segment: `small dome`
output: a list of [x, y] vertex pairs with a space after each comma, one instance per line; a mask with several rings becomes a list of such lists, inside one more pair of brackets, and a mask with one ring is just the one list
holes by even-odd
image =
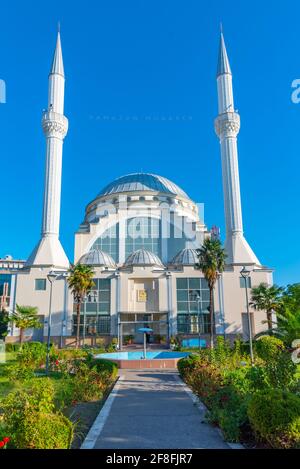
[[196, 249], [187, 248], [182, 250], [175, 256], [171, 262], [171, 264], [176, 265], [193, 265], [198, 262], [198, 258]]
[[116, 268], [116, 266], [115, 262], [112, 257], [108, 254], [98, 249], [92, 249], [81, 257], [79, 261], [80, 264], [90, 265], [97, 266], [103, 266], [112, 268]]
[[144, 249], [140, 249], [136, 251], [129, 255], [125, 262], [125, 266], [155, 266], [164, 267], [159, 257], [155, 254], [151, 252]]

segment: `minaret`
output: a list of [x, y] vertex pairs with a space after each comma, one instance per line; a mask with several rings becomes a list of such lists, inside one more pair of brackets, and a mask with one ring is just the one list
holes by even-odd
[[65, 269], [69, 267], [69, 262], [59, 240], [60, 207], [61, 203], [62, 152], [63, 141], [68, 129], [68, 121], [64, 114], [64, 94], [65, 80], [60, 35], [58, 30], [56, 47], [50, 72], [48, 82], [48, 109], [43, 113], [42, 122], [42, 126], [46, 139], [46, 163], [43, 214], [42, 225], [41, 239], [29, 258], [27, 262], [27, 266], [48, 266]]
[[227, 261], [228, 264], [255, 264], [260, 265], [260, 263], [245, 239], [243, 233], [242, 211], [241, 204], [240, 187], [238, 163], [237, 136], [240, 128], [240, 117], [234, 107], [232, 80], [232, 75], [224, 40], [223, 34], [221, 31], [217, 77], [218, 101], [218, 110], [219, 114], [215, 121], [215, 129], [220, 141], [221, 148], [222, 170], [224, 201], [226, 232], [225, 248], [228, 256]]

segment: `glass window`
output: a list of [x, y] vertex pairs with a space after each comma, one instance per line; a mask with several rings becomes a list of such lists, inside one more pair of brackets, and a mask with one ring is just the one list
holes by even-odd
[[46, 289], [46, 279], [35, 279], [35, 290], [41, 291], [45, 291]]
[[189, 335], [190, 334], [199, 334], [199, 326], [200, 328], [200, 334], [208, 334], [210, 331], [210, 327], [209, 316], [205, 315], [200, 315], [200, 316], [193, 314], [189, 315], [183, 314], [177, 314], [177, 329], [179, 334]]
[[[99, 279], [95, 278], [97, 279], [93, 279], [95, 285], [92, 290], [87, 296], [87, 301], [81, 305], [81, 314], [83, 317], [84, 313], [89, 316], [96, 314], [96, 316], [101, 315], [110, 315], [111, 305], [110, 296], [111, 298], [111, 290], [110, 279]], [[76, 311], [76, 304], [74, 304], [74, 311]]]
[[0, 274], [0, 295], [2, 296], [7, 290], [7, 294], [8, 296], [10, 295], [11, 277], [12, 277], [11, 274]]
[[94, 243], [91, 249], [98, 249], [108, 254], [118, 263], [118, 246], [119, 228], [119, 224], [115, 224], [107, 229]]
[[132, 252], [143, 248], [150, 251], [161, 257], [160, 226], [160, 220], [148, 217], [135, 217], [127, 220], [126, 229], [125, 251], [125, 255], [126, 259]]
[[188, 279], [189, 281], [189, 289], [194, 290], [200, 290], [200, 278], [192, 278]]
[[[198, 312], [202, 315], [209, 315], [209, 292], [208, 285], [205, 279], [195, 278], [177, 278], [177, 309], [180, 313], [189, 315], [198, 314]], [[199, 301], [196, 300], [199, 296]]]
[[187, 278], [177, 278], [177, 290], [182, 289], [187, 289], [188, 287]]

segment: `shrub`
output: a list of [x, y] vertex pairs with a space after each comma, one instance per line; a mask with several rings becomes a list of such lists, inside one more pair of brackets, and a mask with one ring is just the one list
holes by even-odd
[[296, 384], [296, 375], [297, 367], [293, 362], [289, 351], [285, 347], [284, 343], [279, 339], [273, 336], [264, 336], [255, 342], [255, 346], [258, 356], [265, 362], [260, 368], [260, 374], [262, 379], [259, 385], [261, 386], [292, 390]]
[[46, 350], [47, 352], [46, 344], [39, 342], [26, 342], [22, 347], [18, 353], [17, 360], [25, 366], [33, 369], [37, 368], [45, 363], [46, 357]]
[[251, 425], [257, 437], [261, 440], [265, 440], [274, 448], [300, 448], [300, 398], [292, 393], [277, 389], [270, 389], [267, 393], [263, 391], [257, 392], [251, 398], [248, 407], [248, 414]]
[[108, 352], [112, 352], [116, 350], [117, 349], [118, 339], [114, 337], [114, 339], [113, 337], [110, 343], [106, 349]]
[[108, 360], [100, 359], [95, 359], [95, 360], [91, 362], [91, 366], [95, 366], [98, 372], [102, 374], [106, 373], [109, 377], [112, 380], [116, 379], [118, 372], [118, 368], [117, 364]]
[[65, 417], [61, 414], [54, 411], [54, 389], [50, 379], [46, 378], [36, 378], [30, 382], [30, 389], [26, 390], [11, 392], [1, 403], [1, 410], [3, 414], [3, 427], [6, 433], [10, 435], [12, 443], [16, 448], [41, 448], [46, 449], [69, 448], [73, 437], [73, 424]]
[[209, 407], [211, 407], [216, 394], [223, 383], [223, 376], [220, 368], [215, 363], [211, 363], [205, 356], [191, 356], [191, 357], [179, 360], [178, 365], [178, 369], [185, 382], [191, 386], [191, 387], [198, 396], [203, 399], [204, 403]]
[[279, 339], [273, 336], [264, 336], [255, 342], [255, 349], [259, 357], [266, 362], [276, 361], [278, 357], [285, 349], [284, 343]]

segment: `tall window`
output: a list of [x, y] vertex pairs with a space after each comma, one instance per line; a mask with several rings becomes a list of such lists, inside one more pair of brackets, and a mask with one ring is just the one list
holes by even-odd
[[[111, 295], [111, 286], [110, 279], [93, 279], [95, 285], [87, 297], [87, 301], [81, 305], [80, 332], [82, 336], [85, 327], [85, 334], [87, 335], [110, 334], [110, 327], [111, 319], [110, 315], [111, 309], [111, 303], [110, 299]], [[75, 334], [77, 321], [76, 314], [73, 317], [73, 334]], [[76, 310], [76, 304], [74, 304], [74, 314]]]
[[1, 297], [4, 293], [5, 291], [5, 287], [7, 284], [7, 294], [9, 297], [10, 293], [11, 279], [12, 275], [10, 274], [0, 274], [0, 295]]
[[118, 236], [119, 226], [120, 225], [116, 224], [104, 231], [104, 232], [94, 243], [92, 247], [92, 249], [98, 249], [108, 254], [117, 262], [118, 262]]
[[[209, 290], [207, 282], [204, 278], [177, 278], [177, 319], [178, 333], [189, 334], [197, 333], [200, 325], [200, 331], [203, 333], [209, 333]], [[197, 297], [200, 297], [199, 302], [197, 301]]]
[[135, 217], [127, 220], [126, 231], [125, 256], [126, 258], [133, 252], [139, 249], [143, 248], [150, 251], [161, 257], [160, 225], [160, 221], [158, 219], [147, 217]]

